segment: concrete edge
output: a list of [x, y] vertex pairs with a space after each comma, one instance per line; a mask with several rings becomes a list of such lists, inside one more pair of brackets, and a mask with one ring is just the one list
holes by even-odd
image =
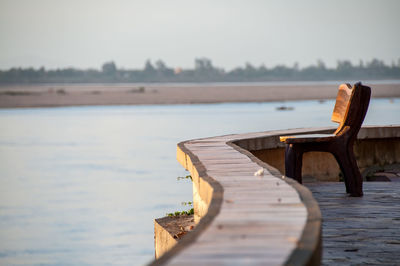
[[[170, 250], [165, 253], [159, 258], [157, 260], [153, 260], [149, 265], [155, 266], [158, 265], [163, 265], [189, 245], [193, 244], [200, 235], [209, 225], [218, 214], [220, 210], [222, 204], [223, 196], [223, 189], [221, 185], [215, 180], [206, 174], [205, 168], [197, 156], [196, 156], [183, 145], [190, 140], [181, 142], [177, 145], [180, 150], [187, 155], [197, 170], [199, 178], [210, 184], [213, 189], [213, 195], [210, 202], [207, 213], [199, 222], [191, 232], [186, 235]], [[188, 167], [188, 163], [186, 158], [183, 166], [186, 168]]]
[[[170, 247], [175, 245], [179, 241], [172, 236], [169, 231], [165, 229], [162, 225], [162, 220], [168, 217], [164, 217], [162, 218], [154, 219], [154, 223], [155, 241], [155, 257], [157, 260], [157, 257], [161, 257], [158, 253], [159, 250], [161, 254], [164, 254]], [[156, 239], [161, 238], [166, 240], [167, 245], [156, 245], [158, 244], [156, 240]]]

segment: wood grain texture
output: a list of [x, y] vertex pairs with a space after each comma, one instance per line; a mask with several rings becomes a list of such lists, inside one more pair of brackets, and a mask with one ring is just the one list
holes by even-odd
[[280, 141], [282, 142], [291, 143], [295, 143], [302, 142], [300, 143], [307, 142], [311, 142], [328, 141], [332, 139], [332, 138], [336, 136], [335, 134], [306, 134], [302, 135], [282, 136], [280, 136]]
[[341, 84], [339, 87], [334, 108], [331, 119], [334, 122], [341, 123], [345, 116], [347, 111], [352, 92], [352, 88], [350, 84]]

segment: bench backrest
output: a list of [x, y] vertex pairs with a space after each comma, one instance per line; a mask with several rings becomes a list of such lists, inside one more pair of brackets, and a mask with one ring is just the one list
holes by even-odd
[[331, 120], [335, 122], [339, 123], [339, 126], [335, 133], [335, 134], [339, 134], [344, 128], [351, 129], [349, 133], [353, 135], [358, 133], [366, 114], [368, 109], [370, 99], [371, 89], [368, 87], [363, 85], [359, 82], [354, 85], [353, 88], [348, 84], [344, 84], [340, 85], [337, 96], [336, 101]]
[[340, 124], [345, 116], [348, 107], [352, 92], [352, 87], [348, 84], [341, 84], [339, 87], [335, 105], [332, 115], [331, 120]]

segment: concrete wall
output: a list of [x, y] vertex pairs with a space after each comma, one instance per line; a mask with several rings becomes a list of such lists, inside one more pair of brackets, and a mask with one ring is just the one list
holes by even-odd
[[192, 230], [194, 226], [194, 222], [193, 215], [182, 215], [178, 216], [168, 216], [154, 220], [154, 226], [155, 248], [155, 257], [156, 259], [160, 257], [178, 243], [179, 240]]
[[[364, 127], [360, 132], [358, 140], [354, 143], [354, 151], [358, 165], [360, 169], [361, 173], [366, 173], [367, 169], [373, 166], [381, 166], [400, 163], [400, 138], [393, 127], [381, 127], [378, 129], [371, 127]], [[322, 152], [309, 152], [304, 154], [303, 161], [303, 166], [302, 170], [304, 182], [313, 181], [339, 181], [340, 168], [335, 159], [330, 153]], [[277, 147], [271, 148], [250, 150], [256, 157], [279, 170], [283, 175], [284, 171], [284, 147], [278, 147], [282, 144], [275, 143]], [[271, 142], [276, 141], [276, 138], [271, 138]]]
[[163, 218], [155, 219], [154, 222], [154, 227], [155, 249], [155, 257], [156, 259], [160, 257], [166, 252], [172, 248], [173, 246], [177, 244], [178, 240], [174, 238], [172, 234], [168, 231], [166, 224], [169, 221], [164, 221], [170, 219], [170, 217], [165, 217]]

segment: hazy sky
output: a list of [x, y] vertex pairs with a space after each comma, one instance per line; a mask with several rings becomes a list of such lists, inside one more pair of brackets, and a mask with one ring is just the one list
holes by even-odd
[[313, 64], [320, 58], [330, 66], [335, 66], [338, 59], [348, 59], [357, 64], [361, 58], [366, 61], [376, 57], [390, 64], [400, 58], [400, 1], [396, 0], [346, 0], [271, 1], [263, 0], [203, 0], [199, 1], [183, 0], [108, 0], [0, 0], [0, 70], [17, 66], [27, 66], [52, 68], [73, 66], [80, 68], [100, 68], [104, 62], [114, 60], [118, 67], [131, 68], [142, 68], [146, 59], [156, 60], [161, 58], [168, 66], [192, 68], [195, 57], [207, 57], [212, 59], [214, 65], [230, 69], [248, 62], [257, 66], [264, 64], [268, 67], [278, 64], [292, 65], [297, 62], [302, 66]]

